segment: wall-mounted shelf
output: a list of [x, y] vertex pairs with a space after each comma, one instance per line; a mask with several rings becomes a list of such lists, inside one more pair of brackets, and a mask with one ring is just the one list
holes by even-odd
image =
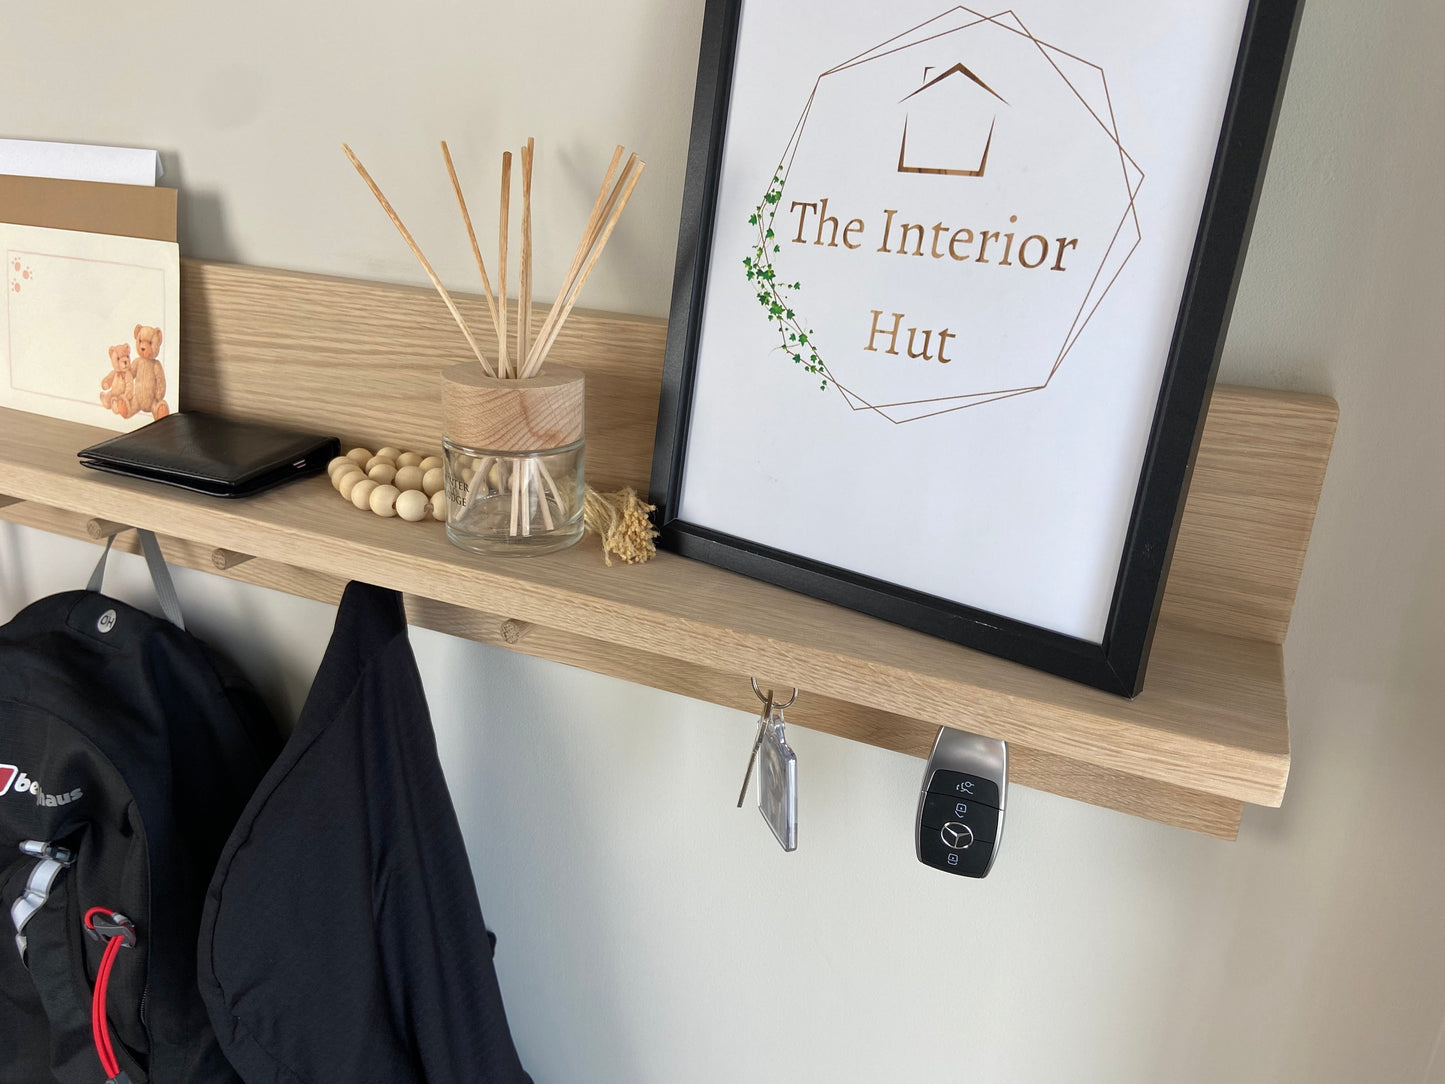
[[[0, 518], [82, 538], [94, 517], [156, 530], [170, 560], [215, 574], [333, 602], [351, 577], [400, 589], [414, 623], [695, 697], [752, 711], [748, 675], [804, 690], [789, 721], [923, 757], [939, 724], [957, 726], [1007, 740], [1016, 782], [1218, 836], [1234, 837], [1243, 803], [1279, 805], [1289, 773], [1289, 752], [1281, 648], [1332, 440], [1337, 410], [1323, 397], [1220, 388], [1213, 402], [1143, 693], [1132, 702], [667, 553], [645, 566], [606, 568], [594, 540], [543, 559], [483, 558], [450, 546], [440, 524], [410, 524], [359, 513], [334, 495], [323, 476], [242, 501], [223, 501], [84, 470], [74, 453], [104, 432], [23, 413], [0, 411], [0, 493], [19, 500], [0, 509]], [[183, 276], [185, 407], [335, 431], [346, 442], [437, 447], [438, 368], [466, 358], [436, 297], [422, 290], [188, 261]], [[588, 477], [599, 485], [646, 486], [663, 343], [662, 322], [592, 313], [574, 316], [555, 356], [588, 369]], [[481, 325], [479, 298], [461, 301]]]

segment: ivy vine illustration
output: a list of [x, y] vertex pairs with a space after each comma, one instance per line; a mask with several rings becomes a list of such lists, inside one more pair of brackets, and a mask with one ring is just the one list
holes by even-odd
[[779, 283], [771, 257], [781, 251], [773, 226], [783, 190], [783, 177], [781, 166], [770, 182], [768, 190], [749, 218], [749, 224], [757, 229], [757, 238], [751, 255], [743, 259], [748, 281], [757, 285], [756, 298], [779, 334], [783, 351], [805, 371], [820, 378], [820, 390], [827, 390], [828, 384], [827, 375], [816, 349], [813, 329], [803, 327], [790, 298], [802, 289], [801, 282]]

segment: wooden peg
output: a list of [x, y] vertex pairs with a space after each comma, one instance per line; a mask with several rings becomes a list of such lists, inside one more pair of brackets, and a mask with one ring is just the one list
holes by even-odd
[[529, 632], [532, 626], [529, 622], [508, 618], [501, 623], [500, 630], [502, 637], [508, 644], [515, 645]]
[[105, 540], [125, 531], [132, 529], [130, 525], [99, 518], [91, 518], [86, 525], [87, 534], [94, 540]]
[[226, 571], [253, 559], [253, 555], [241, 553], [222, 548], [217, 548], [212, 551], [211, 558], [212, 565], [219, 571]]

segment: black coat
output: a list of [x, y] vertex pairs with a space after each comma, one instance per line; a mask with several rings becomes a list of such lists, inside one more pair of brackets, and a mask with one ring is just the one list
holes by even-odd
[[202, 992], [222, 1048], [248, 1084], [475, 1084], [528, 1081], [511, 1038], [471, 870], [443, 774], [399, 594], [352, 582], [343, 596], [334, 633], [294, 734], [248, 805], [217, 865], [202, 923], [198, 962]]

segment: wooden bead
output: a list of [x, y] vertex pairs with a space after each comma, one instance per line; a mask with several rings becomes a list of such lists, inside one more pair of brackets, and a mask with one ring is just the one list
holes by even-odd
[[364, 448], [359, 447], [351, 450], [347, 453], [346, 457], [356, 462], [358, 466], [364, 466], [366, 462], [372, 458], [372, 453]]
[[443, 460], [438, 456], [428, 456], [423, 459], [417, 465], [421, 467], [424, 472], [443, 467]]
[[347, 466], [340, 468], [330, 476], [331, 483], [333, 487], [339, 490], [341, 482], [348, 476], [352, 474], [364, 475], [360, 468], [352, 460], [347, 460]]
[[364, 470], [369, 474], [370, 470], [379, 465], [386, 465], [395, 468], [395, 461], [388, 457], [379, 454], [372, 457], [364, 466]]
[[444, 488], [444, 470], [440, 467], [435, 467], [426, 471], [423, 476], [421, 490], [429, 497]]
[[510, 471], [503, 460], [498, 459], [493, 461], [488, 474], [488, 483], [491, 489], [501, 492], [506, 490]]
[[398, 457], [402, 454], [400, 450], [394, 447], [388, 446], [382, 448], [377, 451], [376, 456], [388, 459], [394, 463]]
[[334, 481], [337, 471], [343, 467], [356, 467], [355, 462], [346, 456], [338, 456], [329, 462], [327, 468], [328, 476]]
[[447, 515], [446, 492], [443, 490], [433, 494], [431, 498], [431, 513], [433, 518], [438, 521], [446, 522]]
[[396, 471], [393, 483], [400, 491], [421, 490], [424, 474], [418, 466], [402, 466]]
[[350, 500], [355, 487], [359, 483], [368, 479], [359, 470], [348, 474], [338, 482], [337, 488], [343, 497]]
[[399, 493], [394, 505], [396, 514], [401, 518], [410, 522], [416, 522], [425, 518], [429, 511], [430, 502], [427, 496], [419, 490], [408, 490]]
[[364, 510], [368, 508], [371, 494], [378, 487], [378, 483], [367, 477], [355, 483], [350, 496], [350, 500], [357, 509]]
[[369, 505], [374, 513], [385, 518], [396, 515], [395, 505], [400, 492], [392, 485], [380, 485], [370, 494]]
[[401, 453], [396, 460], [396, 464], [399, 468], [419, 465], [423, 458], [419, 453], [407, 451]]
[[367, 470], [367, 476], [381, 485], [392, 484], [397, 474], [396, 468], [384, 461], [378, 461]]

